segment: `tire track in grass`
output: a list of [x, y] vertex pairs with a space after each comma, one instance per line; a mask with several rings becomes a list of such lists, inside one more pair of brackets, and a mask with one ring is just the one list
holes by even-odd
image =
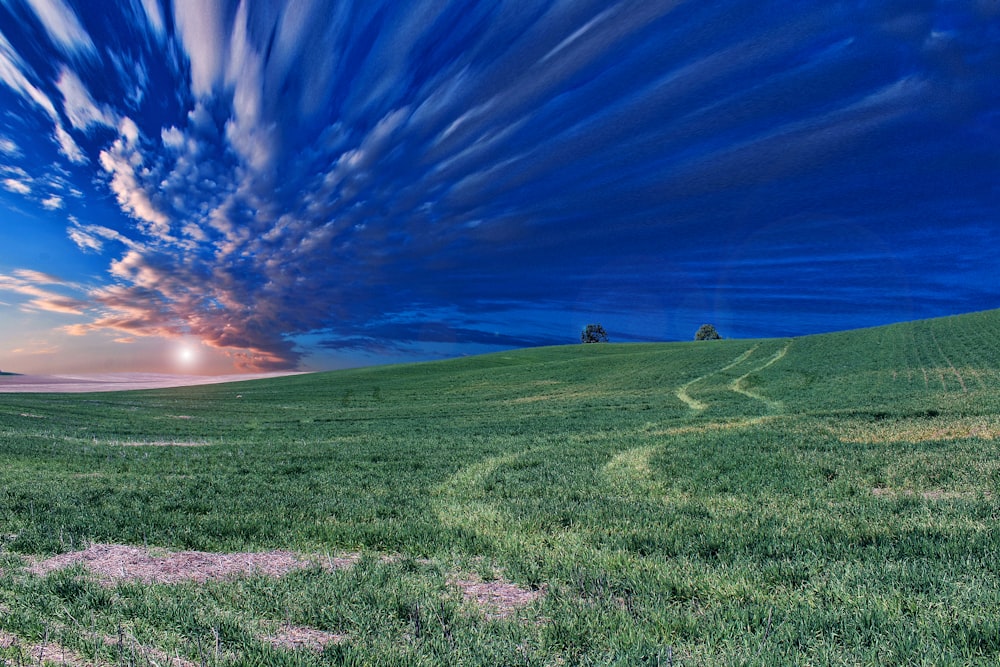
[[[636, 495], [637, 490], [648, 496], [656, 493], [664, 493], [664, 488], [654, 480], [654, 473], [651, 464], [652, 458], [660, 452], [667, 443], [663, 442], [651, 445], [644, 445], [622, 451], [614, 455], [603, 467], [603, 478], [621, 495]], [[677, 427], [660, 432], [655, 435], [671, 436], [748, 428], [782, 419], [780, 416], [771, 415], [725, 422], [719, 422], [698, 426]]]
[[486, 533], [494, 537], [505, 528], [507, 522], [498, 509], [482, 491], [485, 481], [502, 466], [513, 463], [521, 454], [515, 453], [488, 458], [463, 468], [437, 487], [433, 500], [436, 514], [444, 526], [451, 528], [462, 528], [477, 534]]
[[765, 363], [730, 382], [729, 389], [735, 392], [757, 401], [764, 403], [771, 411], [779, 413], [783, 411], [783, 404], [779, 401], [772, 400], [765, 397], [742, 386], [743, 382], [751, 375], [767, 368], [781, 360], [787, 353], [792, 343], [789, 342], [777, 352]]
[[963, 393], [968, 393], [967, 387], [962, 376], [956, 368], [950, 358], [945, 353], [932, 328], [931, 331], [931, 338], [941, 356], [945, 361], [950, 369], [956, 377], [961, 387]]
[[692, 410], [698, 412], [704, 411], [709, 405], [690, 396], [688, 390], [691, 386], [708, 378], [716, 374], [724, 372], [744, 362], [759, 347], [759, 343], [741, 354], [724, 367], [710, 371], [683, 384], [675, 392], [676, 397], [684, 403]]
[[512, 465], [529, 452], [523, 451], [500, 456], [490, 457], [462, 469], [433, 489], [431, 500], [435, 513], [443, 526], [447, 528], [458, 529], [491, 541], [504, 551], [515, 552], [526, 550], [536, 553], [547, 553], [557, 547], [565, 553], [594, 555], [594, 549], [584, 546], [582, 534], [570, 529], [553, 532], [539, 530], [523, 523], [513, 516], [493, 495], [488, 484], [490, 478], [504, 467]]

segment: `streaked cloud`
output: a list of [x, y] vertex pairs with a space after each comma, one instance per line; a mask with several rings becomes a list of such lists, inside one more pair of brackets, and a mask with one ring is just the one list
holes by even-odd
[[26, 100], [44, 110], [49, 117], [58, 122], [58, 114], [53, 104], [47, 95], [40, 90], [30, 79], [35, 77], [34, 73], [14, 50], [12, 46], [2, 32], [0, 32], [0, 80], [9, 88]]
[[96, 56], [97, 50], [89, 35], [82, 25], [74, 11], [61, 0], [23, 0], [33, 11], [56, 46], [64, 53], [71, 56], [81, 54]]
[[64, 66], [55, 84], [64, 99], [64, 111], [73, 127], [79, 130], [86, 130], [95, 124], [107, 127], [115, 127], [118, 123], [109, 109], [100, 107], [96, 104], [91, 95], [77, 75], [70, 69]]
[[8, 156], [14, 158], [19, 157], [23, 154], [17, 143], [7, 137], [0, 135], [0, 151]]
[[24, 195], [31, 193], [31, 187], [23, 181], [13, 178], [7, 178], [2, 181], [4, 186], [8, 191]]
[[82, 315], [87, 305], [85, 301], [53, 290], [51, 286], [66, 288], [71, 291], [77, 291], [80, 287], [68, 284], [53, 276], [39, 271], [21, 269], [16, 271], [11, 275], [0, 274], [0, 291], [31, 297], [20, 303], [20, 309], [27, 312], [40, 311], [72, 315]]
[[229, 58], [230, 33], [233, 19], [230, 3], [219, 0], [176, 0], [172, 3], [173, 9], [173, 17], [179, 36], [189, 60], [190, 66], [192, 91], [196, 96], [205, 97], [210, 96], [217, 85], [221, 83]]

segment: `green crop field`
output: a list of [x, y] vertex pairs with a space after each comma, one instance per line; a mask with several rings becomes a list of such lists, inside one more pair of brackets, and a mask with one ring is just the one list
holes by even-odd
[[[968, 665], [1000, 662], [1000, 310], [849, 332], [799, 338], [541, 348], [426, 364], [381, 367], [214, 386], [122, 393], [0, 394], [0, 664], [147, 665]], [[296, 567], [213, 576], [205, 564], [251, 561], [293, 560]], [[134, 559], [100, 571], [98, 555], [116, 549]]]

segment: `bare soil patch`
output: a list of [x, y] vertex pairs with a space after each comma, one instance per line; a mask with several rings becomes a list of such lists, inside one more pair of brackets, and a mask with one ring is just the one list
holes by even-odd
[[513, 614], [519, 609], [528, 605], [544, 596], [544, 589], [530, 589], [511, 582], [502, 577], [489, 581], [485, 581], [479, 576], [475, 574], [469, 575], [459, 575], [449, 579], [448, 583], [462, 591], [465, 601], [473, 603], [483, 610], [488, 618], [505, 618]]
[[100, 641], [108, 646], [119, 650], [130, 659], [120, 664], [136, 664], [135, 658], [140, 657], [152, 665], [168, 667], [199, 667], [198, 663], [182, 658], [178, 655], [172, 656], [158, 648], [139, 643], [134, 637], [126, 633], [119, 637], [104, 635], [100, 636]]
[[260, 638], [275, 648], [287, 650], [306, 650], [319, 653], [328, 645], [342, 642], [348, 639], [347, 635], [301, 626], [284, 625], [273, 635]]
[[9, 664], [40, 666], [53, 664], [70, 667], [111, 667], [108, 663], [88, 661], [80, 655], [56, 643], [48, 641], [40, 643], [29, 642], [0, 629], [0, 649], [17, 649], [25, 655], [28, 662], [2, 662], [3, 666]]
[[41, 576], [80, 564], [87, 570], [95, 575], [103, 585], [113, 585], [123, 581], [172, 584], [191, 582], [203, 583], [207, 581], [257, 575], [279, 577], [290, 572], [312, 566], [320, 566], [331, 570], [348, 568], [357, 562], [359, 556], [351, 555], [319, 559], [306, 557], [287, 551], [222, 554], [192, 551], [153, 553], [145, 548], [121, 545], [95, 544], [84, 550], [67, 553], [33, 563], [29, 568], [30, 573]]

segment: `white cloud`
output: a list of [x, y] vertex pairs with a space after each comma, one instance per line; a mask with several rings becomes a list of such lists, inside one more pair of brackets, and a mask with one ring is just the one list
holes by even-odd
[[230, 36], [224, 19], [225, 7], [221, 0], [176, 0], [173, 4], [175, 24], [190, 62], [192, 85], [192, 92], [197, 96], [209, 96], [222, 78], [226, 64], [225, 54], [228, 50]]
[[99, 252], [103, 251], [103, 242], [88, 230], [79, 226], [74, 226], [67, 229], [67, 235], [78, 247], [82, 251], [86, 252], [90, 251]]
[[100, 161], [103, 169], [112, 176], [110, 186], [123, 210], [151, 226], [145, 231], [159, 237], [164, 238], [169, 236], [169, 220], [166, 215], [156, 208], [147, 192], [142, 186], [137, 169], [143, 165], [143, 158], [138, 146], [139, 131], [135, 123], [126, 116], [120, 123], [119, 128], [121, 135], [110, 147], [100, 153]]
[[29, 185], [23, 182], [13, 178], [8, 178], [3, 181], [4, 187], [9, 191], [19, 194], [26, 195], [30, 193], [31, 189]]
[[67, 228], [67, 236], [84, 252], [90, 251], [101, 252], [104, 247], [104, 240], [120, 242], [131, 250], [139, 249], [141, 246], [113, 229], [98, 225], [82, 225], [73, 215], [67, 216], [73, 226]]
[[177, 128], [173, 126], [169, 128], [163, 128], [161, 131], [161, 139], [164, 146], [179, 152], [184, 148], [186, 141], [184, 134]]
[[84, 164], [89, 161], [70, 134], [60, 124], [56, 124], [55, 129], [55, 137], [62, 153], [71, 161], [78, 164]]
[[98, 107], [89, 92], [74, 71], [64, 66], [57, 81], [56, 85], [64, 99], [64, 112], [74, 128], [84, 130], [95, 124], [113, 128], [116, 124], [116, 120], [113, 113], [106, 107]]
[[139, 131], [135, 122], [130, 117], [124, 117], [119, 124], [119, 130], [122, 137], [126, 139], [129, 144], [135, 145], [139, 137]]
[[158, 38], [162, 40], [166, 34], [164, 14], [158, 0], [141, 0], [141, 4], [148, 22], [154, 33]]
[[42, 200], [41, 203], [46, 209], [51, 210], [57, 210], [63, 208], [64, 204], [62, 198], [56, 195], [52, 195], [47, 198]]
[[59, 122], [59, 117], [55, 107], [49, 98], [29, 81], [29, 74], [33, 78], [34, 74], [15, 51], [4, 35], [0, 32], [0, 80], [15, 92], [42, 108], [54, 121]]
[[22, 153], [18, 145], [12, 140], [4, 136], [0, 135], [0, 151], [10, 157], [20, 157]]
[[93, 42], [76, 15], [62, 0], [24, 0], [32, 9], [45, 28], [52, 41], [67, 55], [74, 55], [81, 53], [96, 56], [97, 52]]

